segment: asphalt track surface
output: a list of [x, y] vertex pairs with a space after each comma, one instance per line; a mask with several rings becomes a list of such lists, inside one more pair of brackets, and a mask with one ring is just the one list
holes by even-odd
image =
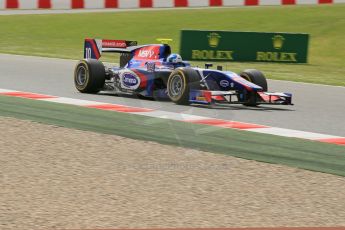
[[184, 106], [176, 105], [169, 101], [155, 101], [138, 99], [134, 97], [103, 94], [92, 95], [79, 93], [74, 87], [73, 78], [74, 66], [78, 61], [49, 58], [0, 54], [0, 88], [10, 89], [66, 97], [132, 106], [149, 108], [159, 110], [174, 112], [178, 112], [215, 118], [246, 122], [291, 129], [341, 136], [345, 137], [345, 87], [330, 86], [282, 81], [269, 80], [269, 87], [270, 91], [274, 91], [289, 92], [293, 93], [293, 100], [294, 106], [270, 106], [266, 105], [253, 108], [240, 105], [224, 106], [216, 108], [208, 108], [201, 106]]

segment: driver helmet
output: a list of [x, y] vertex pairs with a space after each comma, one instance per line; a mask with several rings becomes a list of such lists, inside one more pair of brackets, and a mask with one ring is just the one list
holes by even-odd
[[183, 61], [182, 62], [182, 57], [178, 54], [170, 54], [167, 58], [167, 62], [176, 64], [177, 63], [182, 63]]

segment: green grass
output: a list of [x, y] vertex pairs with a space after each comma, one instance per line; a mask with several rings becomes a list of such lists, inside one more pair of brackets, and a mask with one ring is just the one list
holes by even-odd
[[113, 13], [98, 13], [51, 15], [28, 15], [0, 16], [0, 52], [7, 53], [79, 59], [82, 57], [83, 38], [88, 37], [125, 39], [139, 40], [140, 44], [154, 43], [156, 38], [161, 37], [174, 38], [172, 45], [175, 52], [179, 51], [179, 38], [181, 29], [227, 30], [242, 31], [289, 32], [307, 33], [311, 35], [309, 50], [309, 64], [297, 64], [237, 63], [226, 63], [228, 68], [237, 71], [247, 68], [256, 68], [264, 71], [269, 78], [345, 86], [345, 19], [344, 15], [345, 9], [345, 4], [338, 4], [334, 5], [312, 6], [258, 7], [211, 9], [172, 10], [154, 11], [144, 11]]
[[170, 120], [153, 118], [142, 116], [80, 107], [25, 99], [2, 96], [0, 96], [0, 116], [15, 117], [21, 119], [26, 119], [43, 123], [109, 134], [114, 134], [131, 138], [136, 139], [153, 141], [165, 144], [203, 150], [248, 159], [284, 165], [339, 175], [345, 176], [345, 160], [344, 153], [345, 147], [324, 143], [276, 136], [207, 126]]

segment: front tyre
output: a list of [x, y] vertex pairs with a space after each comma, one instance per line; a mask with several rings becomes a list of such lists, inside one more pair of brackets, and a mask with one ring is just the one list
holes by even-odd
[[[254, 69], [247, 69], [240, 73], [240, 76], [246, 80], [255, 84], [259, 86], [266, 92], [268, 89], [267, 81], [266, 78], [263, 73], [258, 70]], [[247, 97], [247, 101], [244, 104], [244, 105], [249, 106], [256, 106], [260, 104], [258, 101], [259, 99], [257, 92], [253, 91], [249, 92], [247, 92], [246, 99]]]
[[240, 76], [248, 81], [249, 81], [261, 87], [262, 87], [263, 91], [265, 91], [265, 93], [268, 89], [268, 86], [266, 78], [262, 72], [258, 70], [254, 69], [247, 69], [240, 73]]
[[167, 90], [170, 100], [177, 104], [183, 105], [187, 105], [190, 104], [189, 99], [190, 88], [191, 89], [200, 89], [200, 77], [198, 73], [194, 70], [190, 68], [178, 68], [180, 69], [175, 69], [170, 75], [167, 82]]
[[93, 59], [84, 59], [86, 60], [82, 60], [76, 65], [74, 73], [74, 80], [75, 86], [78, 91], [82, 93], [96, 93], [100, 91], [104, 86], [105, 82], [105, 69], [104, 65], [100, 61]]

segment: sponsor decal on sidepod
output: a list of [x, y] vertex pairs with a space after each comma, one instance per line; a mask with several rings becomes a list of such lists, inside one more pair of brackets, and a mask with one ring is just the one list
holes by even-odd
[[124, 88], [133, 89], [131, 90], [137, 89], [140, 83], [140, 78], [135, 74], [131, 72], [124, 72], [121, 74], [122, 80], [122, 85]]

